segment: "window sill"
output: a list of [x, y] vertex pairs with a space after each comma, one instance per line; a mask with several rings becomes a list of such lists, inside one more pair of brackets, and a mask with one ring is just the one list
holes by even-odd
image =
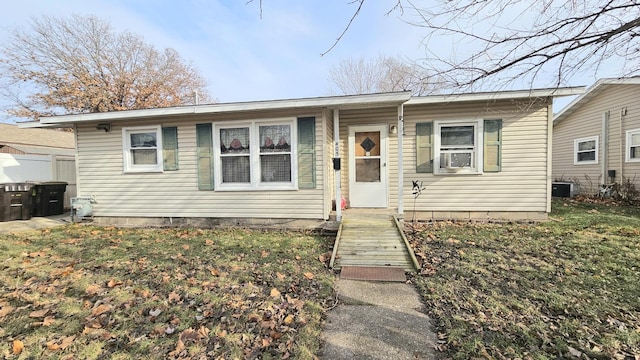
[[444, 169], [439, 171], [435, 171], [434, 174], [436, 176], [443, 176], [452, 175], [456, 176], [461, 175], [481, 175], [484, 173], [476, 170], [463, 170], [465, 169], [457, 170], [446, 170]]
[[220, 185], [220, 184], [216, 186], [215, 191], [224, 192], [245, 192], [268, 191], [295, 191], [299, 189], [294, 186], [268, 186], [250, 187], [230, 186]]
[[127, 169], [122, 172], [125, 174], [132, 174], [151, 173], [161, 173], [165, 172], [161, 169]]
[[574, 162], [574, 165], [578, 166], [583, 165], [597, 165], [598, 163], [598, 161], [586, 161], [582, 162]]

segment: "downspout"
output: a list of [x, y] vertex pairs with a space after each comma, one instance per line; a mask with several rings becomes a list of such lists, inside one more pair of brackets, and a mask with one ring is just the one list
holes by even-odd
[[342, 202], [341, 191], [341, 187], [340, 154], [340, 148], [339, 125], [339, 110], [334, 108], [334, 124], [334, 155], [333, 164], [335, 180], [335, 193], [336, 215], [336, 221], [341, 223], [342, 215], [341, 210]]
[[622, 107], [619, 113], [619, 132], [620, 132], [619, 136], [620, 142], [619, 140], [620, 146], [620, 159], [619, 163], [620, 169], [620, 184], [622, 184], [624, 180], [624, 161], [626, 158], [626, 150], [625, 146], [628, 146], [628, 143], [623, 146], [623, 142], [626, 142], [626, 138], [624, 137], [623, 128], [623, 116], [626, 115], [626, 107]]
[[547, 160], [547, 182], [546, 186], [547, 190], [546, 203], [546, 212], [549, 213], [551, 212], [551, 203], [552, 181], [552, 149], [553, 121], [553, 103], [552, 98], [547, 98], [548, 103], [547, 108], [547, 152], [546, 156]]
[[399, 104], [397, 112], [398, 112], [397, 137], [397, 146], [398, 162], [397, 166], [398, 170], [398, 213], [398, 218], [402, 219], [404, 214], [403, 205], [404, 207], [404, 202], [403, 185], [404, 181], [403, 158], [403, 145], [404, 125], [403, 108], [403, 104]]
[[602, 128], [601, 132], [602, 136], [601, 145], [602, 152], [601, 175], [602, 183], [603, 185], [608, 183], [607, 175], [608, 161], [608, 128], [610, 113], [609, 111], [604, 111], [602, 118]]

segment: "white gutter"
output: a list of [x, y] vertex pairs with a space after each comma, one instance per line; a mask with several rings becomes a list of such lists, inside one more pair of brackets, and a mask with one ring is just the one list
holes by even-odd
[[[609, 111], [605, 111], [602, 116], [602, 127], [601, 132], [602, 136], [601, 145], [600, 147], [602, 150], [601, 174], [602, 184], [608, 184], [607, 167], [608, 169], [608, 128], [609, 124], [610, 112]], [[596, 155], [599, 156], [599, 154]]]
[[464, 102], [471, 101], [487, 101], [508, 99], [531, 98], [557, 97], [578, 95], [584, 93], [585, 87], [582, 86], [578, 87], [573, 87], [546, 89], [519, 90], [515, 91], [489, 92], [470, 93], [460, 94], [436, 95], [432, 95], [420, 97], [413, 97], [404, 104], [406, 105], [431, 104], [440, 103]]
[[154, 117], [177, 116], [191, 114], [209, 114], [247, 111], [280, 110], [315, 107], [337, 109], [354, 109], [391, 106], [395, 106], [410, 99], [412, 94], [408, 92], [398, 92], [375, 94], [328, 97], [293, 99], [246, 102], [213, 104], [205, 105], [133, 110], [56, 116], [40, 118], [40, 124], [59, 124], [94, 121], [111, 121], [141, 119]]

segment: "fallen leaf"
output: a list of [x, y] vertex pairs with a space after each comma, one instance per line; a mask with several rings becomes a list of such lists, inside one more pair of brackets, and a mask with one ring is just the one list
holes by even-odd
[[182, 245], [182, 248], [185, 250], [187, 250], [191, 247], [189, 245], [185, 244], [186, 245]]
[[276, 297], [276, 298], [281, 296], [281, 295], [280, 291], [275, 288], [272, 288], [270, 292], [270, 296], [272, 297]]
[[43, 310], [34, 311], [29, 314], [29, 317], [34, 318], [40, 318], [45, 316], [49, 311], [49, 309], [41, 309]]
[[264, 258], [268, 257], [270, 253], [268, 251], [264, 250], [262, 250], [261, 255], [262, 258]]
[[23, 351], [24, 347], [24, 345], [22, 341], [17, 339], [13, 341], [13, 353], [14, 355], [18, 355]]
[[327, 252], [322, 254], [321, 253], [318, 258], [320, 262], [325, 263], [331, 259], [331, 252]]
[[70, 336], [63, 338], [59, 345], [57, 341], [53, 340], [46, 343], [47, 345], [47, 349], [52, 351], [63, 350], [69, 346], [73, 341], [75, 338], [75, 336]]
[[96, 284], [91, 284], [93, 285], [88, 286], [85, 290], [86, 293], [91, 296], [96, 295], [101, 291], [101, 287], [100, 286]]
[[314, 274], [310, 272], [306, 272], [303, 274], [305, 278], [309, 280], [313, 280], [314, 278]]
[[153, 317], [155, 317], [159, 316], [162, 312], [162, 310], [160, 309], [157, 309], [149, 311], [149, 315]]
[[207, 239], [205, 242], [206, 245], [212, 245], [215, 243], [211, 240]]
[[278, 272], [277, 271], [276, 275], [279, 280], [284, 280], [286, 276]]
[[112, 279], [111, 278], [107, 284], [107, 285], [109, 288], [113, 288], [114, 287], [122, 284], [122, 281], [119, 281]]
[[52, 316], [48, 316], [43, 319], [42, 326], [49, 326], [53, 324], [55, 320], [56, 319]]
[[173, 291], [169, 294], [168, 298], [169, 302], [175, 301], [177, 303], [181, 301], [181, 296], [177, 293], [174, 291]]
[[293, 323], [295, 319], [293, 315], [291, 314], [289, 314], [283, 321], [285, 325], [289, 325], [293, 324]]
[[13, 307], [5, 303], [4, 304], [0, 303], [0, 318], [1, 318], [7, 315], [13, 311], [14, 309]]
[[100, 315], [108, 312], [111, 311], [112, 308], [113, 307], [107, 304], [100, 304], [100, 305], [93, 309], [91, 315], [94, 316], [98, 316]]

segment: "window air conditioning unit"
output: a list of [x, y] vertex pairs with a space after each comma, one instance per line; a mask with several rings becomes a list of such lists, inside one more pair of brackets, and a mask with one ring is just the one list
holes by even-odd
[[465, 168], [471, 168], [473, 161], [473, 151], [457, 151], [455, 152], [448, 152], [444, 154], [445, 161], [444, 161], [446, 169], [455, 170], [459, 170]]

